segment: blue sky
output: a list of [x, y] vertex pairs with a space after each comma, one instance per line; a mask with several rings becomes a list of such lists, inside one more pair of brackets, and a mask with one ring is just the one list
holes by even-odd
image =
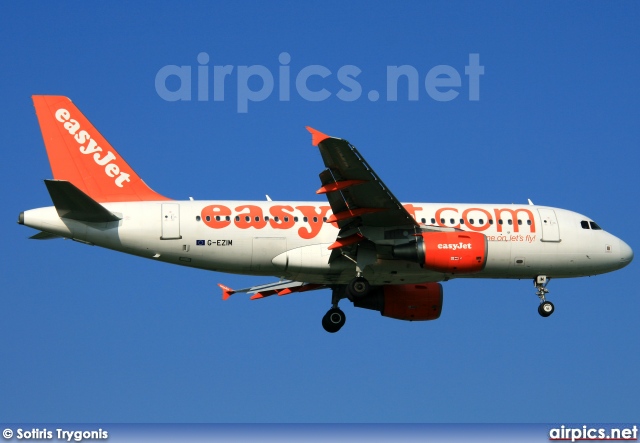
[[[547, 320], [536, 314], [537, 299], [530, 281], [456, 280], [446, 283], [442, 318], [433, 322], [399, 322], [343, 302], [348, 324], [337, 334], [327, 334], [319, 324], [330, 303], [329, 290], [254, 301], [239, 295], [223, 303], [216, 282], [240, 288], [266, 281], [255, 277], [220, 274], [171, 266], [67, 241], [27, 241], [34, 231], [15, 224], [19, 211], [51, 204], [42, 180], [52, 177], [30, 98], [32, 94], [68, 95], [153, 189], [175, 199], [234, 199], [315, 200], [322, 162], [304, 125], [351, 141], [402, 201], [534, 203], [565, 208], [586, 214], [637, 251], [640, 247], [638, 196], [640, 6], [635, 2], [492, 2], [411, 2], [381, 5], [324, 1], [264, 3], [173, 2], [60, 4], [23, 2], [2, 5], [0, 25], [3, 90], [2, 123], [2, 216], [5, 238], [0, 305], [0, 421], [28, 422], [638, 422], [640, 401], [637, 261], [620, 271], [598, 277], [552, 281], [549, 287], [557, 311]], [[238, 113], [239, 66], [263, 65], [276, 79], [273, 93]], [[204, 51], [210, 56], [206, 67], [233, 65], [222, 101], [197, 101], [197, 56]], [[165, 101], [154, 86], [157, 73], [167, 65], [192, 66], [192, 101]], [[387, 66], [412, 65], [421, 78], [418, 100], [410, 101], [401, 86], [397, 101], [388, 101], [385, 92]], [[433, 100], [423, 86], [428, 72], [439, 65], [448, 65], [461, 75], [458, 97], [448, 101]], [[323, 65], [332, 75], [309, 79], [309, 89], [330, 91], [327, 100], [312, 102], [297, 93], [294, 79], [303, 67]], [[362, 96], [349, 102], [340, 99], [337, 72], [344, 66], [358, 66]], [[485, 73], [480, 77], [479, 100], [469, 100], [469, 77], [464, 74], [470, 54], [478, 54]], [[280, 55], [290, 55], [291, 100], [279, 101]], [[254, 77], [248, 85], [258, 91], [263, 83]], [[381, 93], [378, 101], [367, 99], [371, 89]], [[177, 88], [176, 77], [166, 85]]]

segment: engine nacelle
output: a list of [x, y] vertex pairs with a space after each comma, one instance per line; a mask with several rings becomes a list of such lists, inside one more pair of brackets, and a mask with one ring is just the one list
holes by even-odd
[[354, 306], [378, 311], [384, 316], [396, 319], [412, 321], [419, 321], [434, 320], [439, 318], [442, 309], [443, 297], [442, 285], [438, 283], [426, 283], [424, 284], [386, 285], [372, 288], [366, 296], [352, 299]]
[[395, 258], [423, 264], [427, 269], [450, 274], [462, 274], [478, 272], [485, 268], [487, 257], [487, 240], [485, 235], [477, 232], [456, 231], [454, 232], [424, 232], [417, 237], [416, 241], [393, 247], [393, 254]]

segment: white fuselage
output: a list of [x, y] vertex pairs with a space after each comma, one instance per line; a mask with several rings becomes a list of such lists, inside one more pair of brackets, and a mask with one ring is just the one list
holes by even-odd
[[[139, 202], [103, 203], [104, 207], [122, 219], [116, 222], [90, 223], [59, 218], [54, 206], [24, 211], [24, 224], [55, 235], [139, 256], [175, 264], [228, 273], [273, 276], [312, 283], [347, 283], [354, 277], [353, 264], [345, 259], [328, 262], [332, 251], [327, 248], [335, 241], [339, 231], [335, 225], [322, 221], [332, 214], [327, 203], [310, 202], [185, 201]], [[556, 278], [601, 274], [624, 267], [634, 257], [631, 249], [623, 241], [599, 228], [587, 217], [567, 210], [529, 205], [412, 203], [403, 205], [423, 227], [435, 226], [439, 229], [455, 228], [485, 234], [488, 246], [486, 266], [478, 273], [453, 275], [427, 270], [415, 263], [378, 257], [377, 261], [365, 269], [364, 274], [371, 284], [398, 284], [440, 281], [455, 277], [496, 278], [532, 278], [540, 274]], [[380, 244], [391, 246], [411, 239], [412, 232], [400, 233], [400, 238], [384, 240], [384, 232], [368, 228], [361, 233]]]

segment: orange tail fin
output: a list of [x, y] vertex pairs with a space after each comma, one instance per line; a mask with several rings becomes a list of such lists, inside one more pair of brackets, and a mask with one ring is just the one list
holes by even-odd
[[150, 189], [143, 181], [71, 101], [68, 97], [61, 96], [32, 96], [52, 171], [55, 179], [68, 181], [98, 202], [147, 201], [170, 200]]

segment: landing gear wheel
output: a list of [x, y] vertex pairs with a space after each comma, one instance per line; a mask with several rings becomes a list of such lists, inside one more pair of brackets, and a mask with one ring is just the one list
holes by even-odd
[[325, 315], [322, 320], [322, 325], [325, 330], [330, 333], [334, 333], [340, 330], [346, 321], [346, 317], [342, 310], [338, 308], [331, 308]]
[[368, 294], [370, 288], [370, 284], [365, 278], [361, 277], [355, 277], [348, 285], [348, 290], [351, 295], [355, 297], [362, 297]]
[[536, 289], [536, 294], [540, 300], [540, 304], [538, 308], [538, 313], [543, 317], [549, 317], [554, 311], [554, 306], [551, 302], [547, 301], [545, 297], [549, 290], [546, 288], [550, 280], [546, 275], [539, 275], [534, 278], [534, 285]]
[[554, 305], [549, 301], [545, 301], [539, 305], [538, 310], [539, 314], [543, 317], [547, 317], [551, 315], [554, 311]]

